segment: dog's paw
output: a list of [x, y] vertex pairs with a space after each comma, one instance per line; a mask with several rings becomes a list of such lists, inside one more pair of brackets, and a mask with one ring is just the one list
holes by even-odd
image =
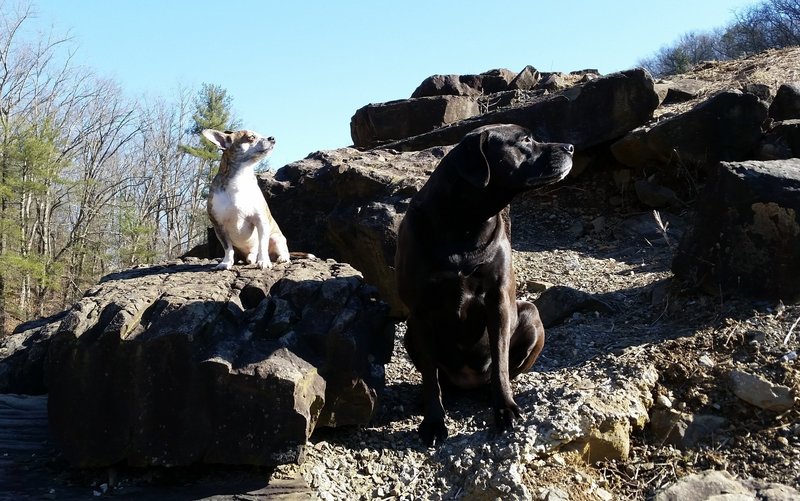
[[290, 261], [290, 257], [289, 254], [281, 254], [275, 259], [276, 263], [285, 263]]
[[260, 260], [256, 261], [256, 266], [260, 269], [264, 270], [273, 268], [272, 267], [272, 263], [268, 260]]
[[213, 268], [216, 270], [229, 270], [232, 268], [233, 264], [232, 262], [228, 262], [223, 260]]
[[520, 408], [513, 402], [504, 406], [495, 407], [494, 411], [495, 415], [495, 424], [497, 429], [500, 433], [513, 429], [515, 420], [523, 418]]
[[246, 259], [246, 263], [250, 265], [251, 265], [257, 262], [257, 254], [255, 253], [251, 253], [247, 255]]
[[426, 447], [432, 447], [435, 445], [441, 445], [449, 435], [445, 424], [443, 420], [437, 420], [424, 418], [418, 429], [421, 438]]

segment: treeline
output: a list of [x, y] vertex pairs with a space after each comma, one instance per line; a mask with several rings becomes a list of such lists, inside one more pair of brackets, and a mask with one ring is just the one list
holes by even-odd
[[800, 0], [768, 0], [762, 3], [754, 5], [734, 14], [733, 22], [724, 27], [706, 32], [691, 32], [682, 36], [673, 44], [662, 48], [651, 57], [638, 62], [655, 76], [660, 77], [685, 73], [701, 61], [736, 59], [761, 52], [765, 50], [800, 45]]
[[220, 88], [205, 84], [201, 90], [178, 89], [169, 97], [144, 98], [134, 101], [126, 98], [116, 82], [98, 77], [72, 62], [74, 48], [69, 39], [49, 33], [26, 39], [33, 14], [29, 7], [8, 7], [0, 2], [0, 336], [11, 331], [18, 322], [54, 313], [70, 305], [105, 273], [128, 266], [178, 256], [204, 239], [206, 224], [204, 193], [215, 164], [215, 150], [199, 144], [195, 132], [204, 125], [225, 128], [234, 125], [230, 113], [230, 100]]

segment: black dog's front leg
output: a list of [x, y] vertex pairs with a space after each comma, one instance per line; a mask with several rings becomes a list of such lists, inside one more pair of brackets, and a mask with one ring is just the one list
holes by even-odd
[[424, 444], [429, 447], [443, 443], [448, 436], [448, 432], [445, 423], [445, 412], [442, 402], [441, 388], [439, 383], [438, 370], [434, 356], [435, 348], [431, 342], [432, 336], [424, 331], [417, 320], [411, 315], [407, 321], [407, 330], [405, 336], [406, 349], [412, 361], [421, 374], [423, 382], [423, 401], [424, 409], [423, 420], [418, 429]]
[[522, 416], [521, 410], [514, 400], [510, 382], [509, 369], [509, 353], [512, 328], [517, 322], [516, 313], [516, 302], [514, 298], [508, 297], [507, 289], [502, 289], [487, 297], [487, 327], [490, 343], [491, 363], [491, 381], [492, 401], [497, 429], [502, 432], [513, 428], [513, 421]]

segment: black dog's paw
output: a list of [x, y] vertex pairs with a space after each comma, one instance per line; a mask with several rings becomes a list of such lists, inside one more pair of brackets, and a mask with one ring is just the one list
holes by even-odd
[[441, 445], [448, 436], [448, 432], [445, 424], [443, 420], [436, 420], [424, 418], [418, 430], [424, 444], [428, 447], [432, 447], [435, 445]]
[[495, 422], [497, 430], [502, 433], [508, 430], [512, 430], [514, 426], [514, 420], [522, 418], [522, 414], [520, 408], [514, 403], [504, 406], [494, 408], [495, 414]]

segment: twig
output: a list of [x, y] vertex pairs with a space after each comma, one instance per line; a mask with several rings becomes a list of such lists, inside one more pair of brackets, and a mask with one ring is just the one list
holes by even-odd
[[786, 346], [794, 330], [800, 322], [800, 315], [797, 320], [794, 322], [785, 338], [784, 337], [783, 345]]
[[665, 223], [662, 220], [660, 214], [657, 210], [653, 210], [653, 215], [657, 225], [658, 229], [667, 245], [671, 248], [673, 247], [672, 243], [668, 235], [669, 222]]

